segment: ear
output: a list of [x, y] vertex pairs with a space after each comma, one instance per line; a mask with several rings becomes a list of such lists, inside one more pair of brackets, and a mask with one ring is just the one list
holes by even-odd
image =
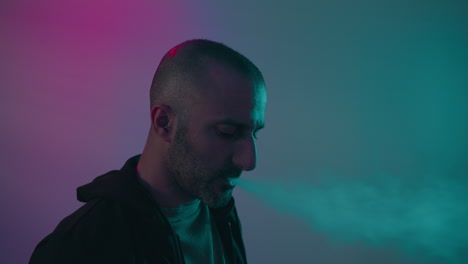
[[174, 118], [172, 110], [170, 106], [163, 104], [155, 104], [151, 110], [151, 115], [152, 123], [151, 121], [152, 128], [151, 126], [153, 132], [165, 141], [170, 142], [172, 139], [172, 132], [174, 127]]

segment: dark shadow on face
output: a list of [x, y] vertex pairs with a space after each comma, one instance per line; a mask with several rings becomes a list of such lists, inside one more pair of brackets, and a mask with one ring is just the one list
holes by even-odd
[[242, 171], [231, 164], [219, 168], [215, 168], [211, 165], [209, 160], [203, 159], [205, 153], [197, 153], [192, 143], [188, 141], [187, 133], [188, 129], [185, 127], [181, 127], [176, 132], [173, 144], [168, 151], [168, 167], [171, 172], [175, 184], [184, 192], [189, 195], [199, 199], [210, 207], [215, 208], [221, 207], [227, 204], [231, 198], [233, 186], [229, 184], [228, 178], [237, 178], [241, 175]]

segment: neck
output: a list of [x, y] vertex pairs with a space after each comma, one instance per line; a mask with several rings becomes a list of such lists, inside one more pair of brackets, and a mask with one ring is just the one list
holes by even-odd
[[154, 198], [161, 207], [166, 207], [170, 208], [177, 207], [181, 204], [192, 201], [196, 198], [182, 191], [170, 172], [165, 166], [163, 161], [167, 154], [163, 154], [162, 151], [157, 152], [154, 150], [159, 150], [163, 149], [162, 146], [155, 146], [149, 136], [141, 157], [137, 166], [137, 173], [139, 180], [143, 185], [143, 186], [149, 190]]

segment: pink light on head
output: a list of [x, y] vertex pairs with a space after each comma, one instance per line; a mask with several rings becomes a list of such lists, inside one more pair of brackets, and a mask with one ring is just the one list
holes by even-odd
[[180, 45], [178, 45], [176, 46], [169, 51], [168, 54], [170, 58], [174, 57], [177, 53], [180, 48]]

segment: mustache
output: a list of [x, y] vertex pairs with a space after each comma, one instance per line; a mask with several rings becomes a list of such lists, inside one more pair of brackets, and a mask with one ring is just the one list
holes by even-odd
[[235, 178], [239, 178], [241, 176], [242, 172], [242, 170], [238, 169], [230, 169], [226, 170], [223, 170], [218, 173], [219, 177]]

